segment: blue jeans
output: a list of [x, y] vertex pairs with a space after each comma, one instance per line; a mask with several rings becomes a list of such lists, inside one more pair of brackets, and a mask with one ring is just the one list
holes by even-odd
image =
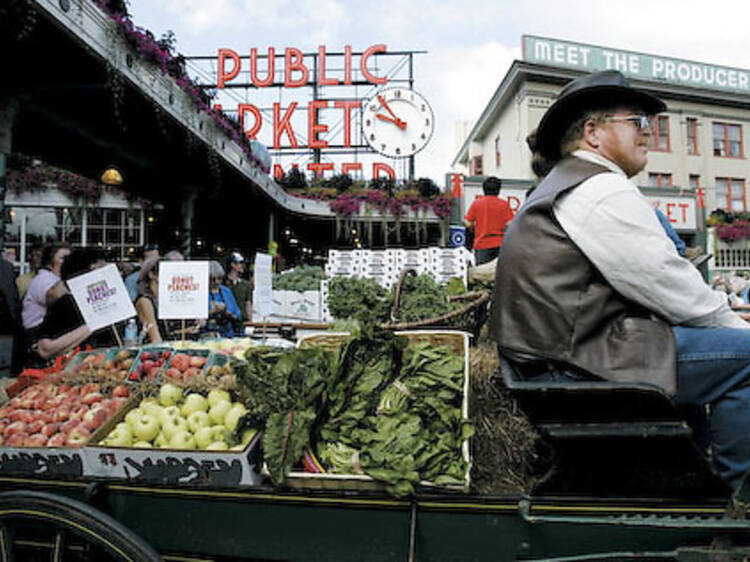
[[713, 462], [716, 470], [731, 486], [736, 487], [742, 476], [750, 467], [750, 330], [727, 328], [694, 328], [678, 326], [673, 328], [677, 345], [677, 393], [674, 400], [678, 406], [710, 406], [710, 414], [708, 422]]

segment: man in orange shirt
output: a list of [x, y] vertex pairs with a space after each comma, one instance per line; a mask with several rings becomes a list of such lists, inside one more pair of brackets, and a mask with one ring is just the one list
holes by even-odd
[[466, 227], [475, 229], [473, 248], [475, 252], [476, 265], [488, 262], [497, 257], [502, 244], [503, 236], [506, 226], [513, 217], [513, 213], [507, 201], [498, 196], [502, 184], [499, 178], [491, 176], [483, 181], [483, 195], [474, 200], [465, 217]]

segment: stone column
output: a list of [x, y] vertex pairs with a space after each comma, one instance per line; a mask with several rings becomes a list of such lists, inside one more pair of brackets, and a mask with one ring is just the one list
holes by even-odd
[[192, 251], [193, 223], [195, 203], [198, 193], [198, 188], [194, 187], [186, 187], [181, 190], [182, 195], [181, 214], [180, 245], [180, 251], [186, 259], [190, 259]]

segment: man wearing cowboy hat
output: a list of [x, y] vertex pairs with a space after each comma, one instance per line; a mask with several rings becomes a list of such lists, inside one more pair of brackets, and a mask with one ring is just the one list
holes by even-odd
[[720, 475], [734, 487], [750, 466], [750, 337], [750, 326], [729, 309], [725, 295], [710, 289], [690, 262], [679, 256], [646, 199], [629, 179], [645, 168], [650, 134], [649, 117], [667, 109], [663, 101], [631, 87], [625, 77], [617, 71], [603, 71], [571, 81], [541, 119], [536, 140], [542, 157], [557, 163], [524, 204], [506, 231], [493, 294], [492, 331], [504, 356], [533, 376], [546, 377], [550, 369], [566, 379], [596, 377], [614, 381], [648, 383], [661, 387], [677, 404], [701, 408], [710, 403], [713, 460]]

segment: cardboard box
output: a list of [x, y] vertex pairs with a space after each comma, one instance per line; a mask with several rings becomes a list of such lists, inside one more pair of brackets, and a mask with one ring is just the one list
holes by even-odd
[[[334, 474], [293, 471], [286, 477], [285, 486], [300, 489], [339, 490], [384, 491], [385, 485], [369, 476], [361, 474]], [[405, 336], [411, 345], [427, 341], [440, 345], [446, 345], [464, 357], [464, 375], [462, 409], [462, 417], [469, 420], [469, 399], [470, 387], [469, 364], [469, 333], [450, 330], [418, 330], [397, 332], [396, 334]], [[419, 484], [425, 490], [447, 490], [457, 492], [468, 492], [470, 484], [471, 463], [469, 440], [462, 442], [461, 453], [467, 464], [464, 485], [455, 485], [440, 486], [431, 482], [424, 481]], [[327, 332], [323, 334], [314, 334], [300, 338], [298, 348], [316, 344], [316, 340], [330, 347], [338, 338], [343, 343], [349, 335], [348, 333], [335, 333]]]
[[126, 414], [138, 405], [135, 401], [110, 419], [93, 434], [89, 445], [82, 448], [90, 476], [140, 483], [233, 488], [256, 486], [261, 483], [260, 467], [262, 460], [260, 450], [261, 432], [257, 433], [242, 451], [215, 451], [114, 447], [104, 446], [97, 444], [106, 437], [116, 425], [124, 420]]

